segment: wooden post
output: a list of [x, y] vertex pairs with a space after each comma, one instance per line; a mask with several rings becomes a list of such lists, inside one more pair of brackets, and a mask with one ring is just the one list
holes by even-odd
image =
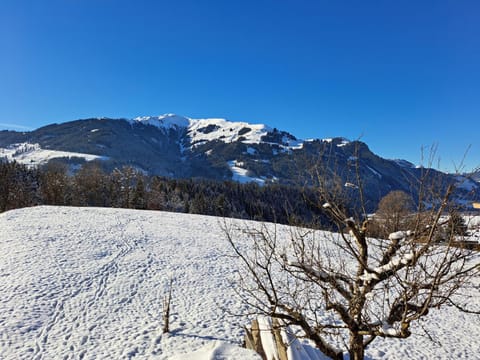
[[247, 349], [249, 349], [253, 350], [259, 354], [262, 358], [263, 360], [267, 360], [266, 357], [261, 341], [260, 335], [260, 331], [258, 322], [255, 318], [252, 322], [251, 330], [245, 329], [246, 330], [245, 339], [245, 345]]
[[272, 325], [272, 331], [274, 336], [279, 357], [279, 360], [288, 360], [287, 352], [287, 348], [283, 341], [281, 334], [281, 327], [278, 319], [277, 318], [273, 318]]
[[172, 289], [173, 279], [170, 279], [168, 296], [165, 297], [163, 301], [163, 330], [162, 328], [163, 333], [168, 333], [169, 331], [169, 325], [170, 307], [171, 301]]
[[[245, 327], [245, 339], [244, 343], [246, 348], [253, 350], [259, 354], [263, 360], [284, 360], [288, 360], [287, 347], [284, 342], [282, 338], [281, 331], [281, 326], [279, 320], [274, 318], [272, 322], [272, 328], [264, 329], [260, 330], [258, 320], [253, 320], [250, 330]], [[261, 340], [260, 331], [268, 332], [273, 335], [273, 340], [274, 340], [278, 355], [278, 359], [275, 355], [275, 359], [267, 359]]]

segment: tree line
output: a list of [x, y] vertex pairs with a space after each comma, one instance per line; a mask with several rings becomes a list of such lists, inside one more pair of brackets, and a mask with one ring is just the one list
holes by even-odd
[[86, 163], [73, 173], [65, 164], [58, 162], [51, 162], [42, 167], [34, 168], [15, 162], [0, 162], [0, 212], [18, 208], [39, 205], [81, 206], [110, 207], [167, 211], [237, 218], [317, 227], [324, 216], [317, 201], [310, 201], [316, 197], [313, 189], [275, 184], [260, 186], [254, 183], [243, 184], [231, 181], [218, 181], [202, 179], [174, 179], [156, 176], [149, 176], [134, 168], [126, 166], [107, 173], [95, 162]]

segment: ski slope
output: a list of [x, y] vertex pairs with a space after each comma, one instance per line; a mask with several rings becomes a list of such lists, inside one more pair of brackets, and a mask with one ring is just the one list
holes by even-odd
[[[252, 318], [231, 314], [246, 314], [248, 309], [236, 297], [231, 281], [235, 274], [235, 258], [225, 256], [231, 251], [221, 229], [222, 218], [164, 212], [95, 208], [55, 207], [42, 206], [6, 212], [0, 215], [0, 359], [260, 359], [256, 354], [239, 346], [243, 339], [243, 328]], [[376, 340], [367, 351], [367, 359], [478, 359], [480, 352], [480, 317], [460, 313], [455, 308], [446, 307], [436, 311], [431, 311], [427, 322], [421, 323], [434, 335], [435, 343], [425, 336], [413, 336], [406, 340]], [[170, 333], [162, 334], [162, 302], [172, 278], [173, 286]], [[288, 227], [279, 226], [278, 230], [287, 234]], [[472, 295], [472, 302], [480, 306], [480, 300]], [[423, 334], [418, 328], [415, 334]]]

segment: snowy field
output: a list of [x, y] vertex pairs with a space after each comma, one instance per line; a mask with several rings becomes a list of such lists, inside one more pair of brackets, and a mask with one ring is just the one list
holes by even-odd
[[[234, 276], [235, 259], [225, 256], [231, 252], [220, 227], [221, 218], [173, 213], [114, 209], [51, 207], [43, 206], [6, 212], [0, 215], [0, 359], [259, 359], [256, 354], [238, 347], [243, 339], [243, 328], [251, 319], [230, 315], [225, 309], [233, 313], [246, 313], [247, 309], [236, 297], [229, 280]], [[434, 337], [434, 343], [418, 328], [414, 329], [414, 335], [406, 340], [375, 341], [367, 351], [367, 359], [480, 359], [480, 316], [463, 314], [450, 307], [432, 311], [423, 325]], [[170, 334], [162, 335], [162, 302], [172, 277], [173, 286]], [[480, 307], [480, 299], [472, 295], [471, 302]], [[288, 227], [279, 227], [280, 231], [288, 232]]]
[[0, 148], [0, 158], [6, 158], [7, 161], [13, 161], [33, 167], [46, 164], [51, 160], [57, 158], [80, 158], [86, 161], [101, 160], [106, 160], [107, 157], [97, 155], [81, 153], [54, 150], [42, 149], [39, 144], [21, 143], [17, 144], [13, 144], [5, 148]]

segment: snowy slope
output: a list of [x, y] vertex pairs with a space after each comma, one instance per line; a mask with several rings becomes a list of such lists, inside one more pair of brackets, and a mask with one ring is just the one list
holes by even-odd
[[[234, 258], [224, 256], [231, 251], [220, 228], [223, 219], [204, 216], [160, 212], [93, 208], [38, 207], [7, 212], [0, 215], [0, 350], [0, 359], [129, 359], [259, 359], [256, 355], [237, 346], [242, 340], [242, 327], [248, 323], [248, 318], [228, 315], [225, 309], [235, 314], [246, 313], [247, 309], [236, 297], [229, 280], [235, 271]], [[452, 308], [447, 307], [430, 313], [428, 322], [423, 323], [439, 342], [433, 343], [424, 336], [415, 336], [405, 340], [375, 341], [367, 353], [369, 359], [426, 359], [477, 358], [480, 351], [480, 319], [465, 315]], [[172, 301], [171, 334], [161, 335], [162, 300], [166, 294], [170, 278], [174, 280]], [[287, 236], [289, 228], [280, 226], [278, 230]], [[472, 302], [480, 306], [480, 299], [472, 298]]]
[[[229, 265], [223, 256], [225, 245], [216, 218], [184, 216], [177, 214], [106, 209], [39, 207], [0, 214], [1, 241], [0, 246], [0, 288], [3, 294], [0, 301], [0, 359], [32, 358], [59, 359], [66, 357], [91, 359], [96, 358], [120, 359], [129, 357], [166, 359], [174, 355], [196, 350], [204, 345], [212, 346], [212, 342], [237, 342], [241, 340], [241, 325], [238, 319], [228, 317], [221, 308], [242, 309], [234, 300], [233, 293], [225, 279], [225, 274], [230, 272]], [[174, 278], [171, 336], [161, 336], [162, 301], [163, 300], [170, 277]], [[248, 353], [235, 358], [257, 358]], [[244, 353], [241, 349], [229, 350], [237, 354]], [[205, 229], [213, 229], [205, 235]]]
[[138, 122], [149, 125], [155, 126], [160, 128], [169, 129], [174, 128], [172, 129], [179, 128], [188, 128], [191, 119], [173, 114], [165, 114], [160, 116], [143, 116], [137, 117], [129, 121], [132, 123]]
[[257, 184], [262, 185], [265, 183], [265, 180], [260, 178], [256, 178], [248, 176], [248, 170], [245, 169], [241, 167], [243, 164], [236, 161], [229, 161], [228, 164], [233, 175], [232, 178], [235, 181], [242, 183], [256, 182]]
[[6, 148], [0, 148], [0, 158], [5, 158], [9, 161], [14, 161], [31, 166], [36, 166], [45, 164], [52, 159], [57, 158], [81, 158], [87, 161], [98, 160], [104, 160], [108, 157], [89, 154], [54, 150], [42, 149], [39, 144], [20, 143], [11, 145]]
[[[185, 129], [191, 145], [196, 146], [207, 142], [216, 140], [229, 143], [241, 140], [245, 144], [257, 144], [262, 142], [262, 137], [274, 130], [263, 124], [252, 124], [245, 122], [235, 122], [219, 118], [195, 119], [181, 116], [174, 114], [165, 114], [160, 116], [148, 116], [138, 117], [129, 121], [132, 123], [138, 122], [158, 127], [159, 128], [168, 130], [173, 129]], [[295, 141], [287, 137], [281, 140], [285, 143], [287, 148], [296, 149], [301, 148], [303, 141]]]

